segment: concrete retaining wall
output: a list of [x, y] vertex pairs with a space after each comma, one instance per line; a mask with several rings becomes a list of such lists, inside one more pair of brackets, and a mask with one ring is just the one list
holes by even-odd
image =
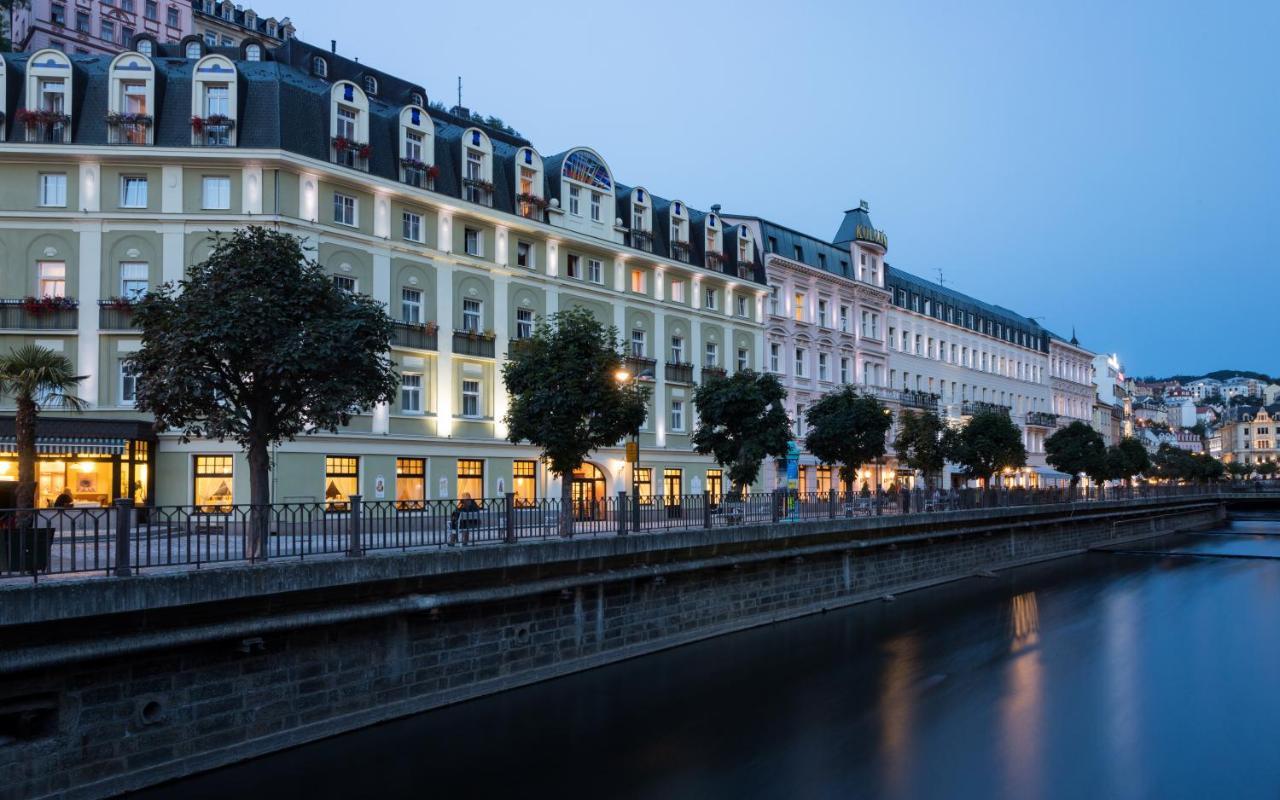
[[616, 538], [209, 571], [203, 573], [67, 582], [0, 589], [0, 796], [103, 797], [400, 716], [709, 637], [992, 570], [1074, 553], [1093, 546], [1219, 524], [1225, 515], [1221, 504], [1185, 502], [1074, 509], [1005, 510], [924, 520], [849, 520], [623, 539]]

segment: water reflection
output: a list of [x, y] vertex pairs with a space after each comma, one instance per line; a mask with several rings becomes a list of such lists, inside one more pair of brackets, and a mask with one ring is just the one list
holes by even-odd
[[1011, 796], [1025, 798], [1040, 797], [1039, 788], [1043, 688], [1041, 654], [1036, 647], [1039, 640], [1039, 614], [1035, 592], [1027, 592], [1011, 597], [1011, 659], [1005, 673], [1005, 692], [1000, 704], [1000, 734], [1003, 744], [1006, 792]]
[[906, 796], [911, 765], [911, 734], [914, 722], [913, 711], [916, 698], [917, 657], [919, 645], [913, 633], [893, 637], [884, 647], [886, 657], [881, 677], [879, 699], [881, 771], [882, 781], [889, 795]]

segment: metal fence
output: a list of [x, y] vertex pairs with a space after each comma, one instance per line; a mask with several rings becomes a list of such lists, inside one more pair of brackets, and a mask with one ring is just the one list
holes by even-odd
[[[215, 506], [135, 506], [123, 499], [110, 508], [54, 508], [31, 510], [0, 510], [0, 578], [86, 573], [126, 576], [140, 570], [200, 568], [205, 565], [328, 556], [358, 556], [370, 552], [506, 544], [559, 537], [648, 535], [669, 531], [873, 516], [943, 514], [976, 509], [1083, 503], [1116, 500], [1216, 496], [1224, 491], [1253, 491], [1262, 484], [1196, 486], [1151, 485], [1069, 489], [917, 490], [896, 492], [769, 492], [720, 497], [713, 494], [639, 497], [625, 494], [574, 501], [563, 515], [560, 499], [520, 502], [514, 494], [481, 500], [365, 501], [356, 495], [344, 501]], [[1280, 489], [1274, 481], [1267, 489]]]

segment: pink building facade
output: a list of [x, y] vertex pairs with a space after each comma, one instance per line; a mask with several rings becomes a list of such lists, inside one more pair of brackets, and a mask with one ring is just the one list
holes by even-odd
[[191, 4], [183, 0], [31, 0], [28, 7], [15, 9], [12, 13], [12, 38], [15, 50], [33, 52], [46, 47], [74, 54], [118, 53], [128, 49], [135, 34], [148, 33], [161, 43], [176, 43], [193, 31], [193, 14]]

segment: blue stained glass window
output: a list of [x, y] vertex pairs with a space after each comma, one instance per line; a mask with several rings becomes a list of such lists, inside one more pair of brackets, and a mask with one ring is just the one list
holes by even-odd
[[354, 88], [351, 84], [344, 85], [344, 99], [347, 101], [353, 101], [353, 96]]
[[525, 149], [524, 154], [524, 163], [531, 165], [533, 162], [533, 154], [531, 149]]
[[644, 202], [644, 189], [636, 189], [636, 200], [639, 202]]
[[582, 150], [576, 150], [565, 159], [562, 170], [564, 177], [607, 191], [612, 191], [613, 187], [608, 170], [601, 161], [589, 152]]
[[715, 215], [710, 215], [708, 219], [709, 219], [709, 227], [714, 228], [716, 223]]
[[479, 131], [472, 131], [472, 144], [475, 146], [480, 146], [481, 142], [481, 135]]
[[415, 108], [411, 110], [411, 119], [413, 124], [417, 125], [421, 124], [421, 115], [419, 110]]
[[674, 212], [677, 216], [681, 214], [681, 203], [678, 202], [674, 204]]

